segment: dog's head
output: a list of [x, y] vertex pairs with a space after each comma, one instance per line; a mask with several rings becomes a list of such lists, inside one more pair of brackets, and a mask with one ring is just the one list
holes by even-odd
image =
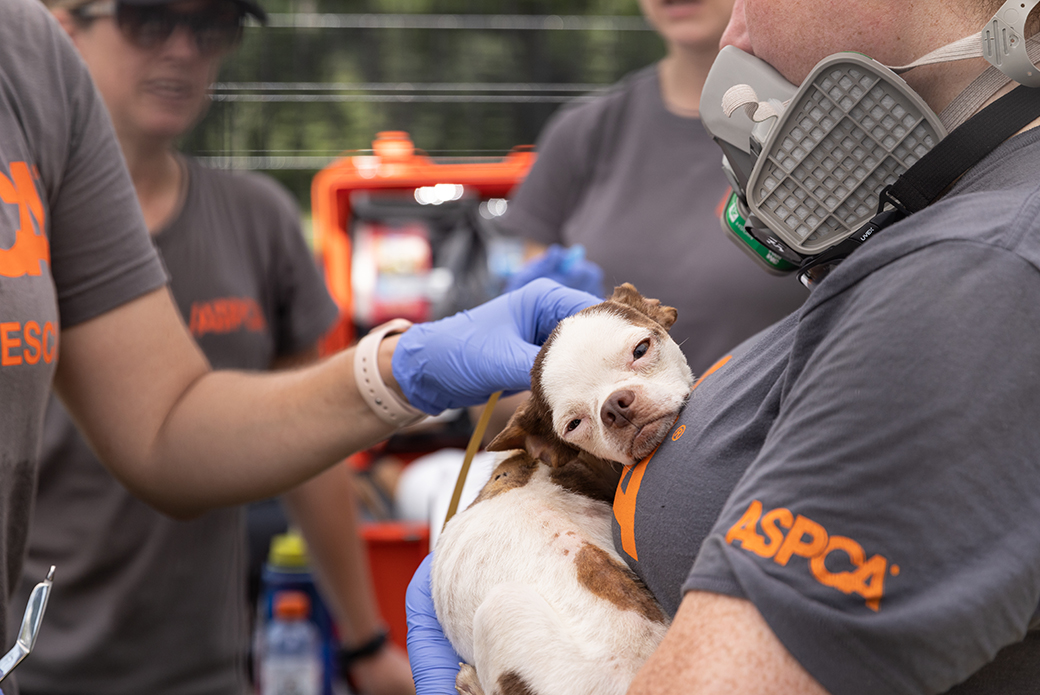
[[556, 467], [574, 459], [579, 449], [604, 460], [631, 465], [646, 457], [663, 441], [691, 392], [693, 377], [682, 351], [666, 332], [676, 320], [676, 309], [661, 305], [657, 299], [645, 299], [631, 284], [618, 285], [609, 299], [560, 322], [537, 355], [531, 375], [532, 397], [518, 408], [502, 433], [487, 448], [491, 450], [526, 449], [534, 456]]

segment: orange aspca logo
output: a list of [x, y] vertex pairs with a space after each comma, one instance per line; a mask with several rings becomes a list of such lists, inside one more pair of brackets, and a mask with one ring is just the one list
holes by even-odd
[[[889, 565], [886, 558], [876, 554], [868, 559], [861, 545], [850, 538], [828, 534], [824, 527], [802, 515], [794, 516], [789, 509], [779, 508], [763, 513], [762, 501], [754, 500], [739, 521], [730, 528], [724, 538], [730, 545], [739, 542], [742, 548], [785, 567], [793, 556], [807, 559], [812, 576], [823, 585], [837, 589], [846, 594], [857, 594], [865, 599], [866, 606], [875, 611], [879, 611], [886, 574], [890, 572], [894, 576], [899, 575], [899, 565]], [[854, 569], [843, 571], [831, 571], [827, 566], [827, 560], [833, 553], [840, 552]], [[841, 562], [836, 556], [834, 562]]]
[[[44, 207], [37, 192], [29, 166], [24, 162], [10, 162], [10, 179], [0, 171], [0, 201], [9, 204], [19, 205], [19, 226], [15, 233], [14, 243], [8, 248], [0, 248], [0, 276], [7, 277], [38, 276], [42, 275], [44, 266], [49, 265], [49, 244], [44, 232], [46, 215]], [[32, 223], [35, 217], [36, 226]]]
[[192, 305], [189, 325], [192, 335], [197, 338], [209, 333], [229, 333], [244, 329], [251, 332], [263, 332], [268, 324], [259, 305], [254, 298], [230, 298], [218, 299], [207, 302], [196, 302]]

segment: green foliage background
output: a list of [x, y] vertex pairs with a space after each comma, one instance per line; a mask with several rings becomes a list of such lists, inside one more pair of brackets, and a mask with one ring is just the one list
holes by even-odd
[[[241, 47], [225, 61], [209, 113], [182, 144], [183, 149], [219, 166], [264, 169], [295, 192], [304, 211], [309, 208], [309, 181], [326, 160], [345, 150], [365, 150], [380, 130], [406, 130], [418, 147], [434, 156], [500, 155], [518, 144], [534, 143], [547, 118], [566, 100], [609, 85], [627, 73], [663, 56], [661, 39], [641, 21], [636, 0], [260, 0], [272, 17], [272, 27], [247, 26]], [[358, 22], [358, 16], [445, 15], [433, 21], [519, 15], [542, 21], [548, 16], [613, 19], [624, 27], [571, 29], [415, 28], [304, 28], [288, 25], [324, 12]], [[538, 85], [530, 91], [505, 89], [505, 85]], [[436, 85], [453, 85], [439, 92]]]

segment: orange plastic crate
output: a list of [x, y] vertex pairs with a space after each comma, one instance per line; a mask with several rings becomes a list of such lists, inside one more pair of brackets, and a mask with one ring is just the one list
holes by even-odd
[[362, 526], [361, 533], [366, 546], [374, 586], [381, 615], [388, 623], [391, 639], [405, 649], [407, 628], [405, 605], [405, 594], [409, 583], [418, 566], [429, 551], [429, 526], [425, 523], [395, 521], [366, 523]]

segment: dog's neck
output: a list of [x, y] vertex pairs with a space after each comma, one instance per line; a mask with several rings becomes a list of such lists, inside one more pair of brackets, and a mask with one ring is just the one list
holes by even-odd
[[568, 491], [597, 500], [612, 503], [620, 480], [623, 468], [620, 464], [595, 457], [583, 452], [575, 458], [561, 466], [551, 467], [550, 479]]

